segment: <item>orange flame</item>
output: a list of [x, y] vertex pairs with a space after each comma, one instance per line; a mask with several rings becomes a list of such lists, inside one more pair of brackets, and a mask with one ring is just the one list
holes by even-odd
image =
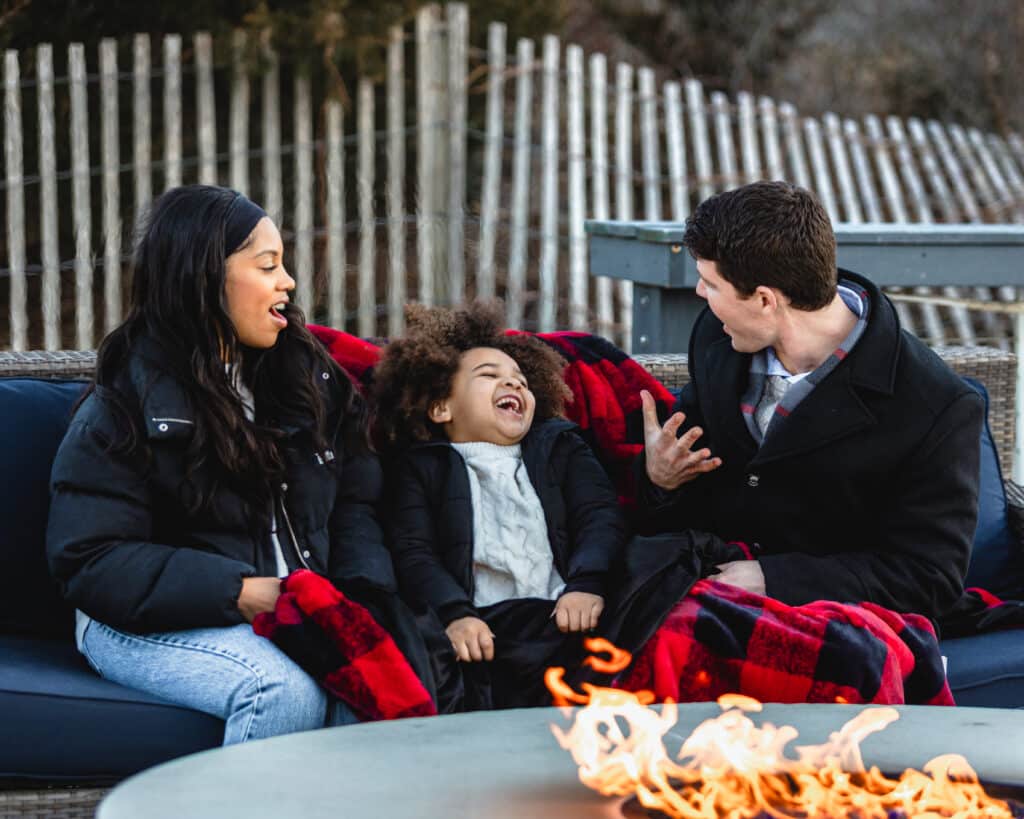
[[[576, 692], [564, 680], [564, 668], [549, 668], [544, 678], [557, 706], [581, 705], [568, 732], [554, 724], [551, 728], [559, 744], [573, 755], [581, 782], [604, 795], [635, 796], [642, 805], [676, 819], [751, 819], [763, 813], [778, 819], [856, 816], [860, 819], [885, 819], [894, 811], [905, 815], [955, 819], [1013, 819], [1008, 804], [987, 795], [965, 758], [952, 754], [936, 757], [920, 771], [907, 769], [898, 779], [891, 779], [874, 767], [865, 769], [860, 750], [861, 740], [899, 718], [896, 709], [881, 707], [862, 711], [820, 745], [794, 747], [796, 759], [784, 752], [799, 732], [793, 726], [755, 725], [747, 713], [762, 711], [761, 702], [735, 693], [718, 698], [723, 714], [702, 722], [684, 742], [675, 760], [669, 758], [663, 736], [677, 723], [677, 704], [667, 700], [660, 713], [645, 706], [654, 701], [652, 691], [630, 692], [583, 683], [584, 693]], [[604, 673], [615, 673], [630, 664], [630, 655], [604, 640], [592, 639], [584, 643], [589, 651], [609, 656], [587, 658], [584, 664]]]

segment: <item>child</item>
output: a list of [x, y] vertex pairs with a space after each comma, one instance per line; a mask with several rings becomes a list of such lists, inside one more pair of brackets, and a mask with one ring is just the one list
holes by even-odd
[[374, 379], [380, 434], [392, 451], [388, 523], [397, 575], [404, 595], [428, 620], [439, 621], [446, 637], [434, 659], [451, 692], [447, 710], [544, 704], [543, 670], [554, 663], [574, 667], [579, 662], [581, 635], [598, 627], [608, 590], [609, 570], [626, 542], [626, 526], [610, 479], [571, 423], [560, 416], [569, 391], [561, 377], [565, 361], [540, 340], [527, 335], [504, 335], [499, 306], [476, 303], [459, 310], [413, 307], [408, 310], [408, 333], [387, 345]]

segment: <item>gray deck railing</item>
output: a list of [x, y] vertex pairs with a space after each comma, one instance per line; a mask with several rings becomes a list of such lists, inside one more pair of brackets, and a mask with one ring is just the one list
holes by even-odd
[[[1014, 322], [1014, 348], [1017, 359], [1017, 429], [1024, 431], [1024, 308], [1019, 299], [1024, 280], [1024, 226], [963, 224], [838, 224], [836, 228], [838, 266], [858, 272], [886, 288], [954, 288], [953, 295], [983, 287], [1015, 288], [1019, 298], [1013, 302], [980, 302], [949, 295], [948, 303], [1012, 315]], [[695, 262], [682, 244], [684, 227], [681, 223], [604, 221], [587, 221], [591, 275], [631, 281], [634, 289], [632, 350], [637, 353], [685, 352], [693, 322], [705, 303], [694, 292], [698, 280]], [[1024, 481], [1024, 434], [1020, 434], [1015, 447], [1014, 481]], [[912, 295], [891, 293], [899, 309], [916, 298]]]

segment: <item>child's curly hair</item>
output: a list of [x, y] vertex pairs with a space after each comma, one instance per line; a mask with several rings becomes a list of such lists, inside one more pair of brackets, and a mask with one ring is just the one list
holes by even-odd
[[503, 310], [501, 302], [474, 302], [457, 309], [408, 305], [405, 311], [407, 327], [406, 335], [387, 344], [373, 375], [373, 399], [377, 411], [376, 433], [382, 444], [399, 447], [437, 438], [441, 429], [429, 419], [429, 407], [450, 395], [462, 354], [472, 349], [483, 347], [498, 349], [516, 361], [536, 399], [535, 421], [563, 415], [565, 402], [573, 397], [562, 376], [566, 362], [557, 352], [534, 336], [504, 333]]

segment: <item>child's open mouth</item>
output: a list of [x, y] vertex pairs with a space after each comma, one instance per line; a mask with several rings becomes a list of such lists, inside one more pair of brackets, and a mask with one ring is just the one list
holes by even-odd
[[524, 408], [522, 399], [518, 396], [514, 395], [509, 395], [499, 398], [495, 405], [500, 410], [511, 413], [518, 417], [522, 417]]

